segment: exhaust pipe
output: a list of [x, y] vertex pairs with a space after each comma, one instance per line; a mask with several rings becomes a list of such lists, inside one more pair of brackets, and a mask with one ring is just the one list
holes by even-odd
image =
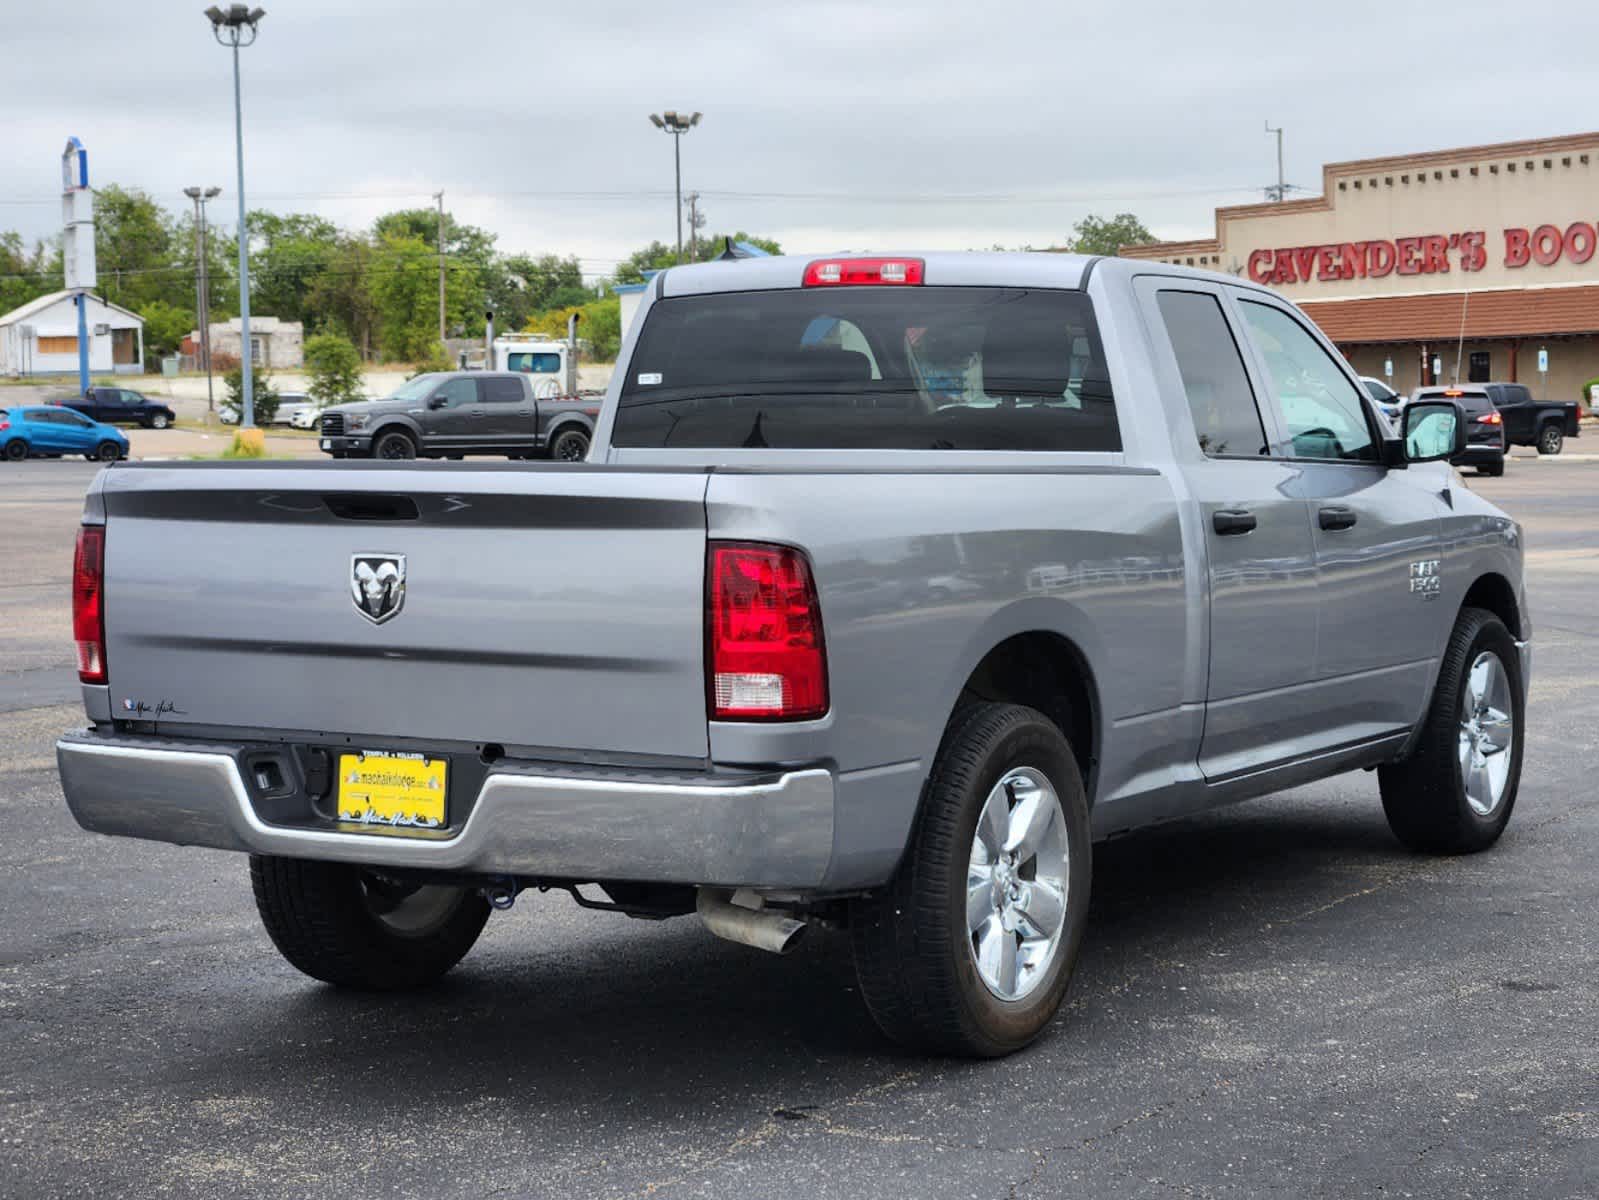
[[806, 923], [776, 911], [749, 907], [733, 903], [728, 892], [702, 887], [697, 891], [697, 911], [705, 927], [713, 934], [724, 939], [777, 954], [785, 954], [796, 946], [807, 929]]

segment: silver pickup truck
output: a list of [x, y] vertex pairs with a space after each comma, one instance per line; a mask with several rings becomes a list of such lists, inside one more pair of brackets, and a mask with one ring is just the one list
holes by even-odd
[[1520, 526], [1464, 486], [1449, 465], [1467, 432], [1453, 400], [1409, 404], [1397, 436], [1332, 346], [1288, 301], [1234, 278], [1139, 262], [1052, 254], [717, 261], [656, 275], [626, 339], [586, 464], [284, 463], [117, 465], [88, 494], [74, 577], [74, 620], [89, 728], [61, 739], [58, 762], [70, 810], [88, 830], [246, 852], [265, 929], [294, 967], [338, 986], [393, 990], [427, 984], [466, 954], [490, 914], [528, 888], [569, 890], [581, 903], [653, 918], [696, 912], [713, 934], [781, 952], [814, 925], [845, 932], [871, 1014], [890, 1037], [934, 1051], [997, 1056], [1039, 1035], [1062, 1002], [1085, 929], [1094, 840], [1335, 774], [1370, 768], [1396, 836], [1415, 851], [1458, 854], [1491, 846], [1511, 815], [1521, 766], [1530, 639]]

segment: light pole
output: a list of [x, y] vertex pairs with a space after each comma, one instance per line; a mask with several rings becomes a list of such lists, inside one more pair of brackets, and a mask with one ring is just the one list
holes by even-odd
[[686, 116], [669, 110], [661, 115], [651, 114], [649, 119], [659, 129], [672, 135], [674, 139], [675, 184], [677, 233], [676, 238], [676, 260], [680, 265], [683, 260], [681, 166], [680, 150], [681, 136], [700, 123], [702, 115], [699, 111]]
[[195, 187], [184, 188], [184, 194], [193, 200], [195, 211], [197, 257], [197, 302], [198, 330], [200, 334], [200, 356], [207, 376], [208, 412], [214, 412], [214, 401], [209, 341], [208, 251], [208, 229], [205, 213], [205, 203], [221, 193], [221, 187]]
[[211, 21], [214, 36], [219, 44], [233, 49], [239, 217], [237, 235], [238, 239], [243, 409], [240, 419], [240, 429], [254, 427], [253, 386], [251, 352], [248, 266], [248, 232], [244, 183], [242, 132], [242, 107], [238, 53], [241, 46], [251, 46], [257, 37], [257, 26], [266, 11], [241, 4], [232, 4], [225, 11], [214, 5], [203, 14]]

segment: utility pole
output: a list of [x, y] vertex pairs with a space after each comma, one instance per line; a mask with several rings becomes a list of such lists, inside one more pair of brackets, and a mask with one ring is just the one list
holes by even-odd
[[1284, 202], [1286, 195], [1286, 188], [1283, 159], [1283, 127], [1271, 127], [1268, 119], [1265, 123], [1265, 132], [1276, 135], [1277, 165], [1277, 173], [1278, 181], [1275, 188], [1266, 188], [1267, 199], [1279, 203]]
[[185, 188], [183, 193], [194, 201], [197, 263], [197, 325], [200, 336], [199, 359], [207, 375], [208, 412], [215, 411], [209, 340], [208, 229], [205, 207], [206, 202], [220, 194], [221, 189], [215, 186], [207, 188], [193, 187]]
[[445, 259], [443, 189], [434, 195], [438, 206], [438, 232], [437, 236], [439, 265], [439, 332], [438, 339], [442, 347], [446, 337], [446, 266]]
[[705, 223], [705, 219], [697, 207], [700, 194], [696, 191], [684, 196], [684, 201], [689, 207], [690, 262], [697, 262], [697, 231]]

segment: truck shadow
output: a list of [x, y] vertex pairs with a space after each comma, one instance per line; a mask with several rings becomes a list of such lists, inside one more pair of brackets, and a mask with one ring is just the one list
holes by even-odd
[[[732, 1103], [804, 1095], [864, 1063], [913, 1062], [879, 1036], [860, 1002], [845, 938], [824, 932], [784, 959], [716, 941], [690, 917], [655, 925], [572, 909], [569, 901], [533, 896], [533, 913], [497, 917], [484, 943], [440, 985], [420, 994], [390, 998], [352, 995], [308, 983], [256, 1027], [251, 1040], [284, 1068], [310, 1072], [355, 1098], [426, 1094], [468, 1102], [488, 1093], [509, 1107], [618, 1106], [689, 1103], [689, 1096], [717, 1095]], [[1369, 806], [1277, 807], [1266, 801], [1153, 829], [1096, 847], [1094, 902], [1070, 1006], [1033, 1054], [1087, 1053], [1079, 1043], [1097, 1008], [1124, 990], [1129, 975], [1226, 951], [1261, 961], [1274, 951], [1256, 946], [1260, 929], [1322, 911], [1330, 899], [1420, 865], [1390, 837], [1374, 799]], [[1363, 919], [1350, 912], [1322, 916], [1340, 941], [1336, 922]], [[1137, 1010], [1116, 1027], [1124, 1040], [1141, 1017]], [[538, 909], [558, 903], [568, 912], [550, 911], [553, 931]]]

